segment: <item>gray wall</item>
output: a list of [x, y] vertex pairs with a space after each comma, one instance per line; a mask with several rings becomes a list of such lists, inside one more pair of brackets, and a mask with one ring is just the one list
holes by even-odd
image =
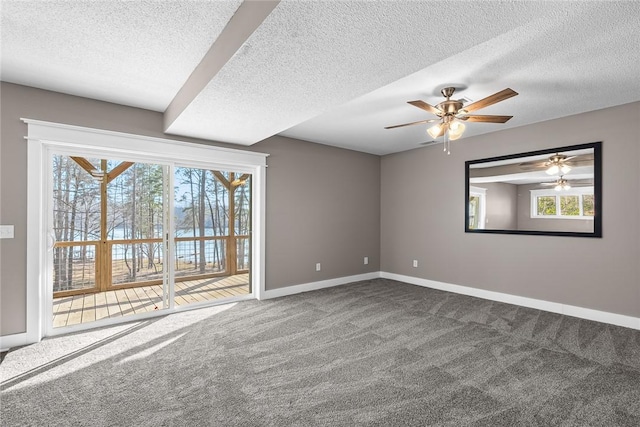
[[[380, 157], [285, 138], [273, 137], [250, 148], [273, 155], [267, 159], [266, 285], [269, 289], [380, 270], [379, 253]], [[161, 113], [116, 105], [2, 82], [0, 88], [0, 224], [15, 224], [15, 239], [0, 239], [0, 335], [25, 332], [26, 314], [26, 221], [27, 143], [24, 139], [28, 128], [19, 118], [27, 118], [167, 138], [163, 132], [163, 117]], [[169, 136], [173, 139], [227, 146], [223, 144]], [[322, 262], [322, 272], [315, 272], [315, 262]], [[369, 256], [369, 264], [364, 266], [362, 256]]]
[[513, 230], [517, 229], [517, 186], [512, 184], [504, 183], [484, 183], [479, 186], [486, 189], [486, 220], [485, 229]]
[[[258, 151], [269, 153], [267, 173], [267, 200], [266, 269], [267, 289], [271, 289], [326, 279], [370, 272], [379, 270], [380, 220], [379, 214], [380, 198], [380, 157], [282, 137], [275, 136], [253, 146]], [[315, 272], [315, 265], [319, 262], [322, 267], [320, 272]], [[365, 266], [362, 259], [369, 256], [369, 264]]]
[[[640, 317], [640, 220], [640, 102], [463, 139], [453, 143], [451, 156], [443, 155], [440, 146], [427, 147], [383, 157], [381, 167], [381, 267], [383, 271], [572, 305]], [[464, 233], [464, 161], [589, 142], [603, 141], [603, 239], [588, 238]], [[418, 269], [411, 266], [413, 258], [419, 261]]]

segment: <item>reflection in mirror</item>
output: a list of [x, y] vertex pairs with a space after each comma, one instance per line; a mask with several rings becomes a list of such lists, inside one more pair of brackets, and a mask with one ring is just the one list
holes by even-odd
[[521, 234], [534, 234], [590, 237], [601, 237], [602, 214], [601, 209], [602, 188], [601, 183], [601, 142], [592, 143], [470, 161], [466, 161], [465, 232]]

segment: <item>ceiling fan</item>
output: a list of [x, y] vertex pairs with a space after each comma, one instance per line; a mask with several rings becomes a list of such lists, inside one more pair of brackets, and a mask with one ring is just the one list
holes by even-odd
[[545, 169], [545, 172], [549, 175], [565, 175], [571, 171], [572, 167], [593, 165], [594, 159], [593, 154], [588, 154], [569, 156], [560, 153], [556, 153], [545, 160], [520, 163], [521, 168], [526, 170]]
[[556, 191], [568, 190], [572, 188], [572, 186], [575, 187], [593, 186], [593, 180], [586, 179], [576, 180], [571, 180], [565, 179], [562, 174], [559, 178], [552, 182], [546, 182], [539, 185], [546, 186], [553, 186]]
[[450, 148], [449, 141], [456, 140], [461, 137], [466, 127], [463, 121], [473, 122], [496, 123], [504, 123], [514, 116], [484, 115], [471, 115], [470, 113], [502, 101], [517, 95], [518, 93], [509, 88], [503, 90], [466, 106], [463, 106], [463, 100], [454, 100], [450, 99], [455, 91], [455, 87], [446, 87], [441, 90], [441, 94], [447, 99], [434, 106], [420, 100], [412, 101], [408, 101], [408, 103], [438, 116], [436, 119], [430, 119], [385, 127], [385, 129], [389, 129], [426, 123], [439, 122], [427, 130], [428, 134], [435, 139], [441, 136], [445, 135], [445, 146], [444, 150], [450, 152]]

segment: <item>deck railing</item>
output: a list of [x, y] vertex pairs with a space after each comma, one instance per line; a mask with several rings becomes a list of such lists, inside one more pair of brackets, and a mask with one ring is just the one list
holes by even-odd
[[[161, 284], [166, 270], [167, 254], [163, 249], [163, 241], [159, 237], [150, 239], [126, 239], [99, 241], [56, 242], [54, 246], [53, 290], [55, 297], [151, 285]], [[178, 237], [173, 239], [174, 251], [173, 267], [175, 281], [186, 281], [201, 278], [227, 276], [247, 272], [249, 268], [250, 239], [248, 235], [230, 236]]]

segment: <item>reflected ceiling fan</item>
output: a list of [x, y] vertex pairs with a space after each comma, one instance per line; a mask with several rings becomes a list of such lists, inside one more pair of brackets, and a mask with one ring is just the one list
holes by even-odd
[[579, 187], [592, 186], [594, 185], [593, 180], [587, 179], [571, 180], [565, 179], [562, 174], [559, 178], [552, 182], [546, 182], [539, 185], [546, 186], [553, 186], [556, 191], [568, 190], [574, 187]]
[[470, 113], [502, 101], [517, 95], [518, 93], [509, 88], [503, 90], [466, 106], [463, 106], [463, 100], [454, 100], [450, 99], [455, 91], [455, 87], [446, 87], [441, 90], [441, 94], [447, 99], [434, 106], [420, 100], [412, 101], [408, 101], [408, 103], [438, 116], [437, 118], [384, 127], [390, 129], [426, 123], [439, 122], [427, 130], [428, 134], [435, 139], [441, 136], [445, 136], [445, 145], [444, 150], [450, 153], [450, 141], [459, 139], [462, 135], [466, 127], [463, 122], [505, 123], [514, 116], [482, 115], [471, 115]]
[[560, 153], [556, 153], [545, 160], [520, 163], [521, 168], [525, 170], [537, 170], [544, 169], [548, 175], [564, 175], [570, 172], [573, 167], [593, 165], [594, 159], [593, 154], [588, 154], [569, 156]]

